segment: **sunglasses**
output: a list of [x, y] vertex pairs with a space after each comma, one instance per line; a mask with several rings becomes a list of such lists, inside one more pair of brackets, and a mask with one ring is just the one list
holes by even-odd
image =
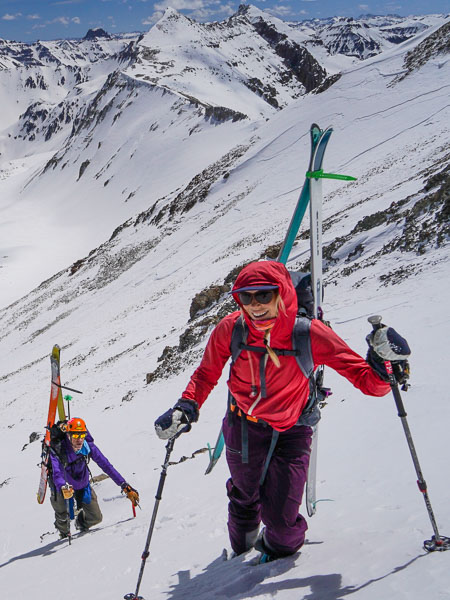
[[251, 305], [253, 297], [259, 304], [267, 304], [271, 302], [274, 297], [274, 290], [261, 290], [256, 292], [239, 292], [238, 296], [242, 305]]
[[86, 432], [81, 432], [83, 433], [70, 433], [70, 436], [75, 439], [83, 439], [85, 438], [87, 434]]

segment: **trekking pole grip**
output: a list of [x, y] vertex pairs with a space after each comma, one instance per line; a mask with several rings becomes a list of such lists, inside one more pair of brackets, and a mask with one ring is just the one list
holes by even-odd
[[[403, 402], [393, 370], [392, 364], [390, 360], [385, 360], [384, 365], [389, 379], [389, 383], [391, 387], [398, 412], [398, 416], [401, 418], [407, 416], [404, 406]], [[382, 319], [381, 315], [373, 315], [368, 318], [369, 323], [371, 323], [374, 332], [382, 328]]]
[[372, 326], [374, 330], [375, 331], [381, 328], [382, 317], [379, 315], [373, 315], [367, 318], [369, 322]]

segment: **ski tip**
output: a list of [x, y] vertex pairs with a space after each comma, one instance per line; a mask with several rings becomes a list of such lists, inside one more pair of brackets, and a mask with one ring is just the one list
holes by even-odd
[[51, 357], [57, 360], [61, 359], [60, 358], [60, 346], [56, 344], [53, 347], [51, 355]]

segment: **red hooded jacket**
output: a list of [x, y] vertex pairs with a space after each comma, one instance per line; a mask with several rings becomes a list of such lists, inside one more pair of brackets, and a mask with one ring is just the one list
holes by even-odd
[[[231, 370], [228, 386], [237, 404], [244, 413], [262, 419], [278, 431], [284, 431], [295, 425], [308, 400], [310, 384], [301, 371], [294, 356], [279, 356], [280, 367], [276, 366], [269, 358], [266, 363], [265, 375], [266, 381], [266, 398], [260, 398], [259, 357], [255, 352], [242, 350]], [[315, 366], [323, 364], [332, 368], [345, 377], [366, 395], [382, 396], [388, 393], [390, 386], [377, 375], [361, 356], [356, 353], [331, 329], [318, 320], [313, 319], [310, 330], [312, 354]], [[220, 377], [223, 369], [231, 354], [230, 348], [232, 332], [235, 322], [243, 314], [248, 327], [247, 345], [263, 346], [263, 332], [256, 329], [246, 312], [242, 310], [234, 312], [222, 319], [214, 329], [207, 344], [201, 363], [192, 376], [182, 398], [196, 401], [200, 408]], [[233, 290], [244, 287], [262, 285], [277, 285], [286, 310], [280, 307], [275, 323], [270, 333], [270, 347], [282, 349], [292, 349], [292, 333], [297, 311], [297, 295], [288, 272], [283, 264], [276, 262], [256, 262], [250, 264], [241, 271], [236, 280]], [[256, 396], [251, 389], [255, 383], [257, 390]], [[234, 294], [234, 299], [240, 304], [238, 294]]]

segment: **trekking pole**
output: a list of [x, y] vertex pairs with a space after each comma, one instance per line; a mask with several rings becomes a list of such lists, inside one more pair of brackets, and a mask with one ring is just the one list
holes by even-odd
[[189, 431], [192, 425], [188, 424], [173, 437], [169, 440], [166, 446], [166, 455], [163, 464], [157, 491], [155, 498], [156, 499], [146, 541], [145, 547], [141, 557], [141, 565], [137, 583], [136, 590], [134, 593], [129, 593], [124, 596], [124, 600], [144, 600], [144, 597], [138, 595], [146, 562], [149, 555], [149, 549], [155, 523], [158, 510], [167, 473], [167, 469], [169, 465], [169, 459], [176, 439], [181, 433]]
[[[405, 410], [399, 388], [393, 372], [391, 361], [387, 360], [383, 362], [389, 378], [389, 382], [395, 401], [399, 416], [401, 420], [409, 448], [416, 472], [418, 478], [417, 483], [420, 491], [423, 495], [425, 503], [434, 533], [430, 540], [425, 540], [423, 544], [424, 549], [428, 552], [436, 551], [444, 551], [450, 549], [450, 538], [442, 536], [439, 533], [430, 500], [428, 495], [427, 486], [423, 476], [407, 420], [407, 414]], [[381, 322], [383, 318], [379, 315], [375, 315], [368, 318], [368, 320], [372, 325], [374, 332], [382, 327]]]
[[[65, 498], [66, 510], [67, 518], [68, 532], [67, 536], [69, 544], [70, 546], [71, 544], [72, 539], [71, 528], [71, 511], [70, 500], [68, 497], [66, 500]], [[69, 489], [69, 484], [66, 483], [64, 487]]]
[[67, 518], [68, 528], [68, 536], [67, 534], [69, 545], [71, 545], [72, 539], [71, 529], [70, 518], [70, 501], [68, 498], [66, 501]]

